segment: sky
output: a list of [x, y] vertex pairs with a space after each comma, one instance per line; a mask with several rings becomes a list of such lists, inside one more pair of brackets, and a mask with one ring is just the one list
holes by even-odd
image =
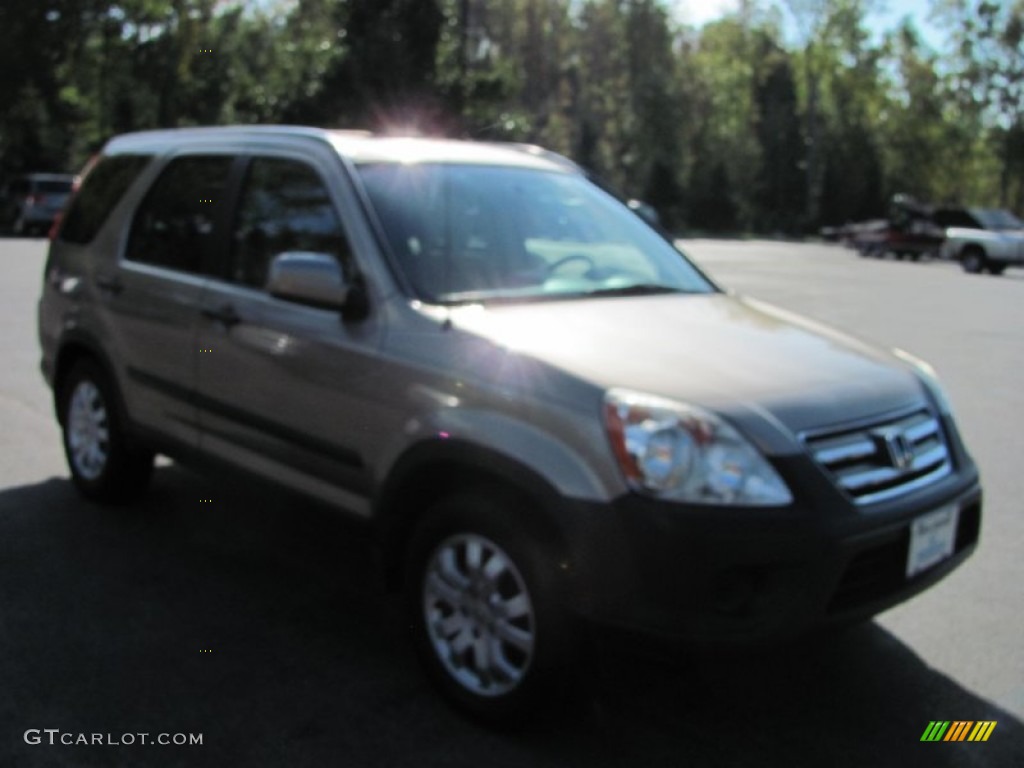
[[[941, 34], [928, 20], [932, 0], [880, 0], [876, 4], [883, 10], [870, 14], [867, 18], [867, 24], [880, 38], [882, 33], [896, 27], [903, 17], [909, 16], [929, 46], [937, 48], [942, 38]], [[738, 4], [737, 0], [669, 0], [668, 5], [673, 8], [674, 15], [680, 21], [697, 26], [713, 21], [728, 13], [735, 11]], [[786, 34], [796, 34], [790, 29]], [[783, 16], [788, 19], [788, 13]]]

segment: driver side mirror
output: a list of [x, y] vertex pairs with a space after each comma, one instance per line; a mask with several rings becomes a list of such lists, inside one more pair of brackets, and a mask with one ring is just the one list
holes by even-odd
[[340, 310], [345, 319], [358, 319], [366, 313], [365, 292], [361, 284], [347, 282], [340, 266], [335, 258], [329, 254], [303, 251], [291, 251], [275, 255], [270, 264], [266, 288], [271, 296], [320, 308]]

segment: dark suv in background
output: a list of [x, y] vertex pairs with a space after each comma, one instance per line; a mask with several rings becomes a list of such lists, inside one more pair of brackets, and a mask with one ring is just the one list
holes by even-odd
[[907, 353], [883, 351], [763, 303], [725, 294], [668, 241], [564, 158], [530, 146], [397, 138], [293, 127], [241, 127], [141, 133], [114, 138], [84, 180], [50, 248], [38, 312], [43, 372], [51, 385], [73, 481], [89, 499], [125, 501], [144, 489], [157, 452], [194, 463], [232, 465], [320, 499], [374, 526], [392, 582], [404, 587], [418, 651], [430, 676], [451, 702], [499, 723], [529, 712], [565, 679], [575, 631], [593, 623], [705, 642], [758, 642], [829, 623], [862, 620], [928, 587], [961, 564], [977, 545], [981, 519], [980, 480], [932, 369]]
[[43, 173], [32, 173], [15, 177], [0, 190], [0, 227], [16, 235], [46, 234], [71, 196], [74, 179], [73, 175]]

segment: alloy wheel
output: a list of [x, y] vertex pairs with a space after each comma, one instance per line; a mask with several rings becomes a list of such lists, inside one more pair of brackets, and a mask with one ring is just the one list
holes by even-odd
[[422, 607], [429, 640], [438, 659], [454, 680], [467, 691], [482, 697], [496, 697], [508, 694], [519, 686], [528, 672], [534, 655], [536, 624], [534, 606], [522, 575], [508, 554], [491, 540], [476, 534], [458, 534], [445, 539], [434, 551], [428, 561], [423, 581]]
[[82, 380], [75, 387], [71, 394], [67, 416], [69, 452], [76, 471], [87, 480], [95, 480], [100, 477], [107, 465], [110, 453], [109, 419], [106, 405], [98, 388], [92, 381]]

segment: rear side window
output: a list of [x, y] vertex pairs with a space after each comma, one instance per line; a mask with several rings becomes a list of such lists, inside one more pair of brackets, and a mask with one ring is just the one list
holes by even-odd
[[128, 188], [151, 159], [149, 155], [116, 155], [104, 157], [86, 174], [79, 192], [74, 197], [64, 217], [59, 237], [65, 241], [82, 244], [91, 242], [105, 222], [111, 212]]
[[200, 272], [211, 254], [219, 208], [225, 203], [229, 173], [234, 159], [229, 155], [179, 157], [171, 161], [154, 184], [136, 212], [126, 253], [127, 258], [134, 261], [189, 272]]

